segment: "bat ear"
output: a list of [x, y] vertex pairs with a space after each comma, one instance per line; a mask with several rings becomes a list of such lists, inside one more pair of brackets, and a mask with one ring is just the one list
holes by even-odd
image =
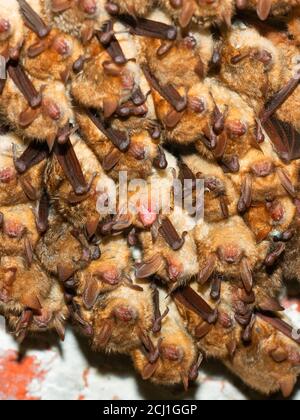
[[90, 277], [86, 282], [86, 284], [85, 289], [83, 295], [83, 300], [85, 307], [89, 310], [93, 308], [99, 296], [100, 292], [100, 287], [97, 279]]
[[113, 332], [113, 321], [109, 319], [108, 319], [103, 322], [100, 330], [95, 338], [95, 340], [98, 346], [103, 347], [105, 347], [109, 342], [112, 336]]
[[258, 0], [257, 9], [256, 9], [258, 17], [263, 21], [267, 20], [270, 14], [272, 6], [272, 0]]
[[163, 267], [165, 263], [163, 258], [161, 255], [157, 254], [148, 261], [139, 265], [136, 270], [136, 277], [140, 279], [143, 279], [148, 278], [155, 274]]

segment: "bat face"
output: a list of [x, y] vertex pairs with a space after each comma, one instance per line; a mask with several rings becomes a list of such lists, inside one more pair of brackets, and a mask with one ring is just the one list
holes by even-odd
[[[51, 214], [49, 218], [49, 228], [41, 238], [36, 247], [35, 251], [39, 260], [46, 272], [53, 276], [60, 277], [63, 271], [68, 271], [74, 273], [87, 265], [90, 259], [90, 250], [87, 242], [85, 249], [84, 244], [80, 242], [79, 238], [77, 239], [71, 227], [60, 218]], [[82, 237], [82, 242], [85, 240]]]
[[[111, 62], [110, 56], [105, 51], [91, 62], [86, 65], [84, 73], [79, 75], [72, 87], [72, 93], [82, 104], [89, 108], [104, 109], [104, 106], [110, 98], [110, 100], [114, 99], [116, 103], [115, 111], [119, 105], [127, 101], [130, 97], [135, 85], [133, 74], [131, 73], [129, 69], [123, 66], [123, 68], [115, 65]], [[93, 97], [87, 94], [88, 91], [93, 91], [94, 93]], [[100, 74], [99, 69], [104, 69]], [[96, 78], [93, 77], [97, 74]], [[109, 67], [107, 71], [107, 66]]]
[[92, 311], [83, 310], [82, 313], [84, 319], [91, 325], [93, 333], [91, 337], [92, 347], [96, 350], [104, 350], [108, 352], [127, 353], [139, 345], [141, 341], [140, 337], [141, 333], [147, 333], [151, 329], [153, 321], [153, 309], [150, 290], [146, 285], [138, 291], [130, 287], [124, 285], [119, 287], [108, 294], [104, 294], [95, 305]]
[[[286, 322], [277, 317], [272, 318], [259, 313], [253, 317], [253, 303], [264, 306], [256, 287], [253, 291], [253, 299], [241, 290], [231, 286], [226, 282], [222, 282], [222, 297], [218, 305], [218, 317], [213, 317], [215, 302], [202, 287], [200, 293], [195, 291], [196, 287], [183, 289], [175, 295], [176, 304], [186, 324], [188, 330], [197, 341], [199, 348], [208, 355], [222, 358], [227, 366], [241, 377], [254, 388], [265, 394], [269, 394], [281, 388], [285, 395], [291, 393], [295, 384], [299, 362], [299, 349], [297, 343], [288, 331]], [[252, 356], [252, 361], [259, 371], [251, 367], [249, 377], [245, 377], [244, 367], [249, 361], [248, 356], [248, 345]], [[272, 375], [264, 375], [264, 379], [259, 377], [261, 373], [265, 368], [272, 369]], [[270, 297], [268, 283], [264, 283], [265, 294]], [[282, 368], [285, 372], [283, 381], [280, 372]], [[269, 304], [273, 302], [273, 311], [275, 300], [269, 299]], [[222, 346], [216, 343], [222, 340]]]
[[188, 89], [199, 82], [206, 75], [213, 51], [213, 42], [209, 35], [205, 33], [197, 35], [191, 34], [191, 35], [178, 41], [170, 43], [168, 50], [163, 41], [157, 39], [145, 38], [142, 39], [142, 47], [151, 73], [159, 80], [162, 85], [166, 85], [170, 83], [179, 88], [183, 84]]
[[296, 215], [296, 207], [290, 198], [279, 198], [270, 203], [258, 203], [253, 205], [245, 216], [245, 221], [255, 235], [258, 242], [260, 242], [268, 237], [280, 238], [290, 232], [290, 228]]
[[40, 332], [49, 329], [56, 329], [60, 336], [64, 335], [64, 326], [68, 313], [64, 301], [62, 291], [53, 278], [47, 277], [35, 261], [29, 268], [22, 257], [2, 257], [1, 262], [1, 312], [7, 316], [9, 326], [13, 331], [17, 338], [21, 341], [25, 338], [28, 332]]
[[[169, 311], [163, 321], [159, 334], [152, 334], [143, 337], [143, 350], [136, 350], [131, 353], [135, 367], [141, 375], [143, 379], [150, 379], [153, 383], [160, 384], [170, 384], [174, 385], [183, 383], [185, 387], [188, 387], [189, 380], [195, 380], [199, 366], [196, 349], [189, 335], [186, 331], [174, 304], [169, 301], [167, 303]], [[160, 301], [164, 301], [161, 296]]]
[[[245, 347], [239, 348], [231, 361], [224, 362], [231, 370], [253, 387], [264, 394], [268, 395], [281, 389], [281, 390], [286, 397], [292, 394], [296, 382], [296, 378], [299, 367], [299, 349], [297, 344], [290, 339], [279, 333], [269, 324], [264, 319], [258, 318], [256, 322], [256, 328], [253, 329], [253, 336], [252, 343], [249, 349], [245, 353]], [[247, 378], [246, 378], [242, 367], [253, 355], [253, 365], [247, 373]], [[272, 375], [265, 375], [271, 371]]]
[[91, 304], [95, 305], [97, 300], [100, 295], [115, 289], [123, 283], [129, 275], [132, 267], [131, 255], [130, 250], [125, 239], [121, 237], [117, 237], [107, 240], [104, 239], [100, 247], [101, 254], [101, 258], [91, 263], [87, 269], [77, 275], [79, 284], [78, 289], [82, 294], [85, 305], [88, 309], [91, 309]]
[[83, 55], [83, 49], [77, 40], [73, 37], [58, 30], [53, 29], [46, 38], [40, 39], [32, 32], [29, 33], [25, 42], [22, 57], [24, 66], [31, 76], [37, 78], [46, 80], [49, 78], [59, 81], [66, 82], [73, 74], [72, 69], [77, 70], [76, 66]]
[[[202, 181], [204, 185], [204, 220], [207, 222], [218, 222], [232, 216], [237, 214], [238, 194], [233, 184], [218, 165], [212, 162], [208, 162], [196, 154], [188, 155], [183, 158], [183, 161], [187, 168], [195, 178]], [[187, 174], [187, 179], [190, 179], [191, 174]]]
[[238, 206], [239, 211], [244, 212], [246, 208], [250, 206], [251, 202], [262, 202], [267, 201], [271, 202], [287, 193], [291, 198], [295, 198], [299, 182], [298, 177], [298, 164], [292, 161], [289, 165], [285, 165], [280, 161], [275, 161], [269, 154], [256, 150], [252, 150], [240, 162], [240, 170], [239, 174], [231, 174], [230, 177], [234, 184], [241, 193], [241, 197]]
[[[159, 92], [153, 91], [154, 104], [158, 119], [166, 130], [166, 141], [170, 143], [174, 142], [179, 144], [186, 145], [192, 144], [196, 142], [202, 145], [201, 138], [201, 133], [205, 131], [210, 113], [213, 109], [213, 102], [206, 86], [201, 83], [198, 83], [189, 90], [186, 100], [187, 106], [182, 110], [178, 112], [170, 102], [170, 99], [166, 100]], [[185, 87], [180, 87], [177, 91], [181, 98], [185, 98], [186, 92]], [[205, 156], [209, 156], [211, 159], [212, 154], [203, 146]]]
[[[264, 101], [267, 94], [271, 95], [279, 90], [284, 70], [282, 66], [282, 59], [280, 53], [270, 41], [260, 35], [255, 29], [243, 25], [236, 26], [229, 36], [223, 51], [223, 60], [221, 70], [221, 75], [222, 79], [228, 86], [241, 94], [245, 94], [252, 98], [256, 98], [257, 101]], [[250, 78], [249, 71], [253, 72]]]
[[[137, 276], [145, 276], [145, 270], [148, 276], [155, 275], [159, 277], [172, 289], [186, 283], [198, 273], [198, 264], [195, 244], [191, 234], [187, 234], [185, 237], [185, 242], [181, 249], [177, 251], [174, 251], [169, 247], [164, 238], [158, 237], [155, 241], [150, 233], [141, 234], [141, 240], [144, 251], [144, 262], [137, 272]], [[177, 219], [182, 222], [184, 220], [184, 216], [182, 216]], [[187, 255], [189, 255], [189, 259], [187, 259]]]
[[37, 242], [39, 235], [37, 231], [33, 209], [29, 204], [25, 204], [23, 205], [17, 205], [13, 207], [0, 207], [3, 221], [1, 231], [2, 242], [1, 245], [1, 252], [5, 253], [5, 255], [26, 255], [26, 247], [29, 240], [31, 248], [34, 248]]
[[[203, 283], [207, 281], [214, 272], [218, 273], [227, 277], [238, 279], [247, 271], [252, 272], [261, 266], [267, 254], [268, 248], [268, 243], [264, 242], [259, 245], [257, 245], [252, 233], [239, 216], [235, 216], [229, 221], [221, 222], [216, 224], [204, 225], [198, 225], [195, 232], [195, 237], [199, 252], [198, 256], [200, 269], [203, 271], [200, 274], [200, 282]], [[234, 233], [233, 220], [236, 228], [240, 235]]]
[[[35, 108], [31, 108], [28, 102], [18, 89], [13, 81], [9, 78], [6, 83], [3, 91], [2, 98], [1, 108], [9, 123], [17, 128], [20, 133], [32, 139], [37, 139], [41, 141], [46, 142], [52, 147], [59, 130], [66, 126], [72, 118], [73, 114], [69, 98], [62, 83], [57, 82], [53, 82], [45, 87], [42, 81], [34, 80], [34, 89], [39, 97], [39, 93], [42, 89], [43, 93], [42, 98], [38, 100], [38, 104]], [[39, 128], [42, 123], [44, 129], [42, 133]]]

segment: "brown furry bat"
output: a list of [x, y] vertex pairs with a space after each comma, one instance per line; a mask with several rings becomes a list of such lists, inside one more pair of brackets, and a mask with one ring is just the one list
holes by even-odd
[[78, 135], [72, 135], [70, 140], [65, 144], [55, 146], [53, 159], [49, 163], [46, 178], [48, 185], [48, 190], [53, 200], [55, 209], [69, 222], [75, 227], [81, 229], [90, 222], [94, 221], [97, 228], [97, 220], [100, 221], [100, 217], [105, 218], [108, 214], [104, 214], [100, 215], [97, 210], [98, 199], [103, 194], [108, 194], [110, 190], [114, 185], [110, 179], [104, 175], [101, 166], [93, 154]]
[[31, 32], [26, 38], [21, 58], [24, 67], [32, 77], [47, 81], [52, 80], [61, 81], [65, 83], [76, 73], [81, 69], [81, 67], [84, 55], [84, 51], [81, 45], [75, 38], [56, 29], [53, 29], [47, 36], [41, 40], [35, 33]]
[[[216, 307], [213, 301], [214, 295], [205, 291], [199, 295], [194, 289], [187, 288], [175, 294], [175, 299], [181, 314], [186, 321], [188, 329], [193, 336], [197, 339], [199, 348], [209, 356], [220, 358], [225, 364], [247, 384], [265, 394], [271, 394], [281, 389], [285, 398], [291, 394], [299, 373], [299, 340], [293, 335], [291, 327], [286, 323], [285, 318], [278, 315], [273, 312], [283, 309], [272, 295], [270, 295], [270, 290], [274, 290], [275, 282], [277, 282], [277, 291], [280, 287], [280, 282], [274, 276], [272, 281], [268, 280], [266, 276], [262, 281], [263, 287], [257, 286], [251, 294], [246, 294], [240, 289], [234, 289], [224, 281], [221, 285], [221, 300]], [[253, 313], [253, 306], [255, 302], [258, 312]], [[268, 288], [272, 282], [272, 289]]]
[[[1, 98], [0, 112], [8, 123], [21, 135], [33, 140], [37, 140], [48, 143], [49, 147], [52, 148], [53, 144], [61, 129], [65, 128], [73, 118], [73, 113], [68, 95], [63, 84], [55, 81], [46, 84], [42, 81], [30, 78], [26, 73], [20, 64], [12, 64], [7, 71], [10, 76], [6, 82]], [[44, 130], [39, 130], [42, 124]]]
[[[74, 299], [75, 306], [79, 304], [82, 321], [90, 326], [91, 344], [93, 349], [98, 351], [103, 350], [108, 352], [127, 353], [140, 345], [142, 334], [147, 334], [152, 327], [154, 317], [153, 312], [153, 306], [151, 296], [151, 290], [147, 284], [137, 290], [135, 288], [123, 285], [105, 294], [100, 295], [95, 301], [94, 289], [91, 283], [87, 283], [82, 305], [82, 298], [80, 297]], [[94, 282], [97, 281], [94, 277]]]
[[131, 353], [135, 367], [144, 380], [149, 380], [155, 384], [170, 385], [183, 384], [187, 390], [189, 381], [197, 378], [199, 368], [202, 358], [197, 359], [198, 354], [193, 341], [185, 329], [184, 325], [174, 304], [168, 297], [167, 301], [164, 291], [159, 290], [160, 296], [159, 303], [163, 309], [166, 305], [169, 311], [162, 321], [161, 330], [148, 336], [144, 336], [142, 342], [143, 348], [135, 350]]
[[43, 176], [46, 164], [47, 149], [42, 146], [33, 143], [26, 147], [19, 137], [12, 133], [7, 133], [0, 136], [0, 202], [2, 206], [12, 206], [16, 204], [23, 204], [29, 201], [34, 201], [38, 200], [42, 193], [43, 187]]
[[23, 340], [27, 334], [32, 332], [36, 333], [51, 329], [55, 329], [62, 340], [64, 338], [65, 324], [68, 317], [68, 311], [64, 301], [63, 291], [57, 282], [53, 277], [48, 277], [35, 260], [29, 268], [28, 265], [22, 257], [14, 257], [2, 256], [1, 259], [0, 274], [1, 284], [0, 312], [7, 317], [9, 327], [19, 341]]

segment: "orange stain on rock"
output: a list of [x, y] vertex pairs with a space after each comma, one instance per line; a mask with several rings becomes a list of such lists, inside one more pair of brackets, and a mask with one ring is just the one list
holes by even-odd
[[18, 359], [18, 353], [14, 351], [9, 351], [0, 357], [0, 400], [38, 400], [39, 398], [31, 396], [29, 393], [29, 387], [33, 380], [37, 380], [40, 381], [44, 379], [46, 372], [41, 369], [41, 365], [36, 357], [29, 356], [25, 357], [20, 361]]

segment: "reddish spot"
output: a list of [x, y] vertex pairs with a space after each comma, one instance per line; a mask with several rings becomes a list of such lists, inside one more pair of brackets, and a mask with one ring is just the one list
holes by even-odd
[[81, 2], [80, 3], [83, 10], [86, 14], [92, 15], [96, 13], [97, 9], [97, 5], [95, 0], [81, 0]]
[[224, 245], [219, 247], [217, 252], [219, 257], [222, 262], [226, 262], [230, 264], [238, 263], [241, 260], [242, 254], [241, 250], [237, 247], [231, 244], [227, 244], [229, 245]]
[[268, 206], [267, 206], [270, 213], [271, 218], [275, 221], [278, 222], [283, 219], [284, 215], [284, 209], [282, 205], [279, 201], [275, 201], [273, 202], [268, 204]]
[[15, 177], [15, 172], [14, 168], [8, 167], [10, 168], [5, 168], [0, 170], [0, 182], [6, 184], [12, 181]]
[[169, 345], [162, 348], [162, 353], [164, 357], [170, 361], [177, 362], [182, 360], [184, 356], [184, 353], [182, 348], [177, 346], [171, 345]]
[[114, 311], [116, 318], [123, 322], [130, 322], [138, 317], [136, 313], [135, 310], [127, 306], [118, 306]]
[[285, 298], [284, 300], [283, 298], [282, 304], [286, 309], [291, 307], [295, 305], [298, 312], [300, 312], [300, 300], [298, 299], [289, 299]]
[[0, 357], [0, 400], [38, 400], [39, 398], [31, 396], [29, 393], [29, 387], [33, 380], [43, 381], [44, 380], [46, 372], [41, 369], [41, 365], [35, 356], [31, 356], [24, 357], [21, 361], [18, 361], [18, 353], [11, 350]]
[[52, 46], [55, 51], [62, 56], [70, 54], [70, 47], [67, 41], [62, 37], [56, 37], [53, 42]]
[[130, 90], [130, 91], [133, 89], [134, 85], [134, 80], [132, 74], [128, 71], [124, 71], [121, 76], [122, 83], [123, 89]]
[[85, 396], [81, 394], [80, 394], [77, 399], [79, 401], [84, 401], [85, 400]]
[[117, 285], [120, 281], [119, 274], [118, 270], [114, 267], [110, 267], [112, 268], [108, 268], [103, 272], [99, 273], [100, 278], [103, 279], [104, 282], [112, 286]]
[[145, 206], [141, 205], [139, 211], [139, 217], [144, 227], [149, 227], [153, 225], [157, 218], [157, 213], [152, 211], [151, 209], [147, 209]]
[[4, 224], [4, 231], [9, 237], [14, 238], [21, 238], [25, 230], [25, 227], [20, 223], [16, 222], [12, 220], [6, 220]]
[[168, 271], [169, 277], [171, 281], [177, 281], [183, 273], [184, 269], [183, 265], [175, 260], [171, 258], [168, 258]]

